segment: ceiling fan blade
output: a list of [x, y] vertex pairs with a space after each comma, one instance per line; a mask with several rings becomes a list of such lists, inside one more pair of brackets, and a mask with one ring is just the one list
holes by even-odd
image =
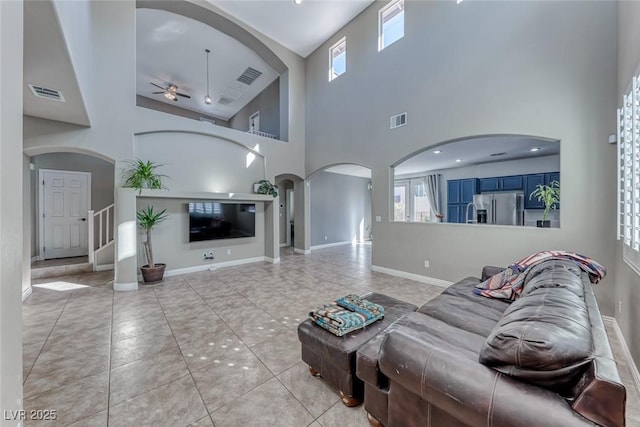
[[190, 98], [188, 99], [192, 98], [188, 95], [176, 92], [175, 95], [176, 95], [187, 98]]
[[151, 94], [162, 94], [166, 92], [162, 91], [160, 92], [154, 92]]
[[164, 91], [168, 90], [166, 88], [152, 82], [150, 82], [150, 84], [163, 90]]

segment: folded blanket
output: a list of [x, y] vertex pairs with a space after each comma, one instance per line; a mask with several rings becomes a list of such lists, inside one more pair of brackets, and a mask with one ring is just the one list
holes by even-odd
[[361, 313], [367, 316], [373, 316], [384, 315], [384, 308], [380, 305], [367, 300], [363, 299], [359, 296], [355, 294], [350, 294], [336, 300], [336, 304], [349, 310]]
[[491, 298], [516, 300], [522, 291], [526, 276], [530, 268], [544, 261], [555, 259], [574, 261], [582, 270], [588, 273], [590, 281], [595, 284], [599, 282], [606, 274], [606, 269], [600, 264], [588, 257], [575, 253], [563, 251], [542, 251], [533, 254], [511, 265], [502, 272], [493, 276], [476, 286], [474, 293]]
[[[344, 324], [346, 326], [337, 326], [335, 319], [332, 319], [327, 317], [315, 315], [314, 312], [310, 313], [311, 318], [316, 324], [337, 336], [343, 336], [349, 333], [369, 325], [380, 319], [382, 317], [374, 317], [364, 321], [363, 318], [360, 314], [346, 310], [337, 306], [333, 306], [342, 311], [343, 315], [338, 315], [338, 317], [343, 316]], [[334, 317], [336, 314], [334, 311]], [[360, 318], [357, 321], [356, 318]]]
[[363, 299], [356, 295], [350, 294], [337, 300], [334, 303], [321, 306], [309, 313], [310, 319], [319, 326], [338, 336], [342, 336], [348, 333], [364, 327], [384, 317], [384, 308], [379, 305]]

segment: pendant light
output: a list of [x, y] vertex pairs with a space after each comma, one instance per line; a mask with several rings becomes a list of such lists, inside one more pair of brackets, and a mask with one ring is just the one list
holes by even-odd
[[212, 104], [212, 99], [210, 95], [209, 94], [209, 56], [210, 50], [205, 48], [207, 64], [206, 65], [206, 71], [207, 89], [207, 93], [204, 99], [205, 104], [209, 105]]

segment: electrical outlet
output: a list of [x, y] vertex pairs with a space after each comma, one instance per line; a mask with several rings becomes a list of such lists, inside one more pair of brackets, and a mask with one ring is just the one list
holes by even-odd
[[622, 314], [622, 301], [619, 301], [618, 304], [618, 314]]
[[430, 262], [427, 260], [425, 260], [424, 263], [424, 267], [426, 268], [430, 268]]
[[326, 241], [328, 240], [328, 236], [325, 235], [324, 238], [325, 242]]
[[376, 222], [380, 222], [382, 221], [382, 217], [380, 216], [376, 216], [375, 219]]
[[231, 255], [231, 249], [227, 249], [226, 252], [227, 255]]
[[210, 252], [204, 252], [203, 255], [203, 259], [206, 260], [213, 260], [215, 258], [214, 255], [213, 251], [208, 251]]

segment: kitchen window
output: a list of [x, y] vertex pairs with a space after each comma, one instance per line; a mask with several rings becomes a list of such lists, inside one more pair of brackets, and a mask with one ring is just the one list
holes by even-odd
[[329, 77], [329, 81], [333, 80], [346, 72], [346, 37], [344, 37], [329, 49], [330, 59]]
[[394, 0], [381, 9], [379, 11], [379, 22], [378, 45], [378, 50], [380, 51], [400, 39], [404, 37], [404, 0]]
[[618, 121], [618, 149], [617, 153], [618, 171], [618, 190], [617, 194], [618, 204], [618, 239], [624, 241], [623, 252], [625, 262], [640, 274], [640, 76], [635, 76], [632, 80], [630, 92], [623, 96], [623, 102], [622, 107], [618, 109], [617, 115]]

